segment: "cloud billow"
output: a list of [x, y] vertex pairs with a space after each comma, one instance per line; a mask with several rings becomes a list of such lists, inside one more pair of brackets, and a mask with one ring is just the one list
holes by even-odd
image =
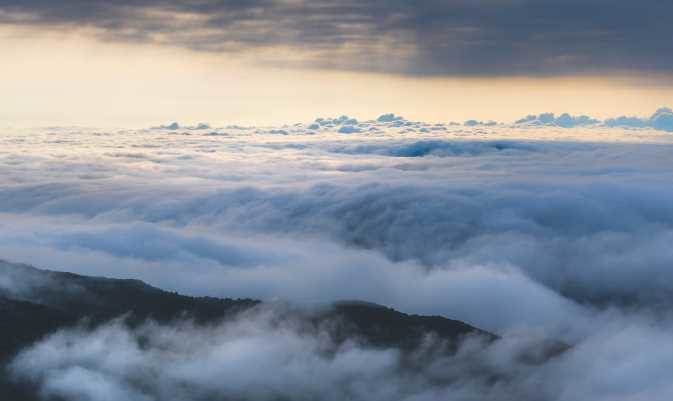
[[638, 128], [647, 127], [663, 131], [673, 132], [673, 110], [666, 107], [662, 107], [656, 111], [653, 115], [648, 118], [628, 117], [624, 116], [612, 119], [605, 120], [605, 125], [611, 127], [627, 127]]
[[[48, 160], [53, 169], [43, 170], [44, 161], [9, 162], [2, 167], [5, 184], [0, 191], [0, 211], [14, 228], [11, 235], [1, 236], [4, 252], [40, 265], [53, 258], [65, 258], [61, 266], [80, 267], [85, 274], [97, 271], [89, 260], [98, 255], [106, 274], [138, 274], [155, 285], [208, 295], [240, 295], [243, 287], [259, 298], [286, 297], [367, 298], [420, 312], [459, 314], [465, 319], [497, 330], [518, 325], [515, 320], [492, 321], [492, 315], [435, 302], [432, 298], [461, 278], [465, 268], [486, 268], [482, 284], [506, 278], [513, 291], [521, 285], [549, 299], [549, 305], [578, 302], [605, 305], [637, 304], [655, 309], [671, 300], [671, 281], [658, 279], [673, 258], [665, 247], [673, 228], [672, 192], [662, 183], [671, 174], [666, 164], [669, 145], [592, 144], [562, 141], [545, 142], [507, 139], [476, 141], [463, 139], [465, 127], [458, 127], [452, 140], [444, 131], [408, 133], [402, 138], [392, 121], [381, 123], [380, 132], [332, 136], [336, 131], [304, 137], [287, 128], [282, 140], [270, 132], [221, 137], [195, 132], [187, 144], [179, 132], [159, 130], [112, 134], [117, 145], [97, 156], [80, 153]], [[401, 283], [408, 281], [420, 286], [430, 285], [420, 272], [425, 268], [433, 269], [441, 286], [427, 289], [428, 296], [411, 300]], [[303, 249], [302, 241], [309, 241], [319, 253], [342, 254], [345, 259], [310, 267], [315, 256]], [[303, 290], [279, 278], [292, 266], [314, 284]], [[32, 137], [32, 149], [55, 147], [66, 154], [77, 149], [52, 144], [53, 135]], [[16, 157], [23, 144], [9, 142], [5, 152]], [[77, 145], [80, 133], [57, 134]], [[372, 287], [368, 278], [379, 275], [387, 280]], [[544, 313], [530, 311], [530, 322], [539, 322]], [[342, 285], [361, 274], [360, 285]], [[63, 216], [77, 216], [72, 225], [62, 222]], [[597, 279], [607, 273], [613, 278], [609, 282]], [[362, 266], [354, 273], [343, 265]], [[184, 266], [201, 266], [195, 271], [184, 270]], [[343, 252], [342, 247], [366, 254]], [[255, 240], [270, 244], [264, 249]], [[648, 272], [632, 279], [637, 271]]]
[[673, 362], [673, 355], [667, 348], [669, 326], [646, 319], [630, 323], [616, 317], [584, 341], [559, 356], [546, 361], [531, 363], [523, 357], [525, 349], [540, 339], [525, 337], [504, 339], [488, 344], [478, 338], [464, 338], [455, 354], [445, 353], [445, 344], [430, 336], [420, 348], [405, 355], [397, 348], [376, 348], [354, 341], [337, 346], [322, 329], [308, 331], [291, 319], [279, 319], [275, 310], [261, 310], [236, 320], [204, 327], [188, 322], [165, 324], [147, 323], [131, 329], [119, 319], [94, 329], [79, 327], [57, 332], [20, 353], [10, 366], [12, 379], [27, 381], [37, 388], [43, 396], [95, 401], [123, 398], [130, 401], [165, 400], [193, 401], [226, 398], [261, 401], [278, 399], [363, 400], [528, 400], [567, 401], [579, 399], [612, 400], [616, 395], [627, 400], [645, 396], [649, 399], [664, 400], [672, 394], [666, 370]]
[[564, 113], [558, 116], [553, 113], [545, 113], [538, 115], [529, 115], [524, 118], [518, 120], [514, 123], [520, 125], [543, 126], [556, 126], [564, 128], [568, 128], [597, 125], [600, 121], [585, 115], [577, 116], [572, 116], [568, 113]]
[[[392, 399], [391, 394], [403, 394], [409, 400], [463, 399], [610, 400], [617, 396], [669, 399], [672, 393], [667, 373], [673, 365], [667, 344], [671, 327], [673, 212], [673, 135], [655, 130], [637, 131], [600, 126], [600, 139], [583, 137], [590, 129], [566, 130], [553, 125], [475, 127], [407, 121], [392, 115], [377, 121], [336, 118], [314, 130], [309, 124], [278, 127], [228, 127], [92, 131], [84, 128], [44, 128], [25, 131], [6, 130], [0, 138], [0, 258], [81, 274], [140, 279], [158, 287], [193, 295], [284, 300], [293, 305], [309, 306], [344, 299], [360, 299], [394, 307], [406, 313], [440, 315], [460, 320], [503, 336], [503, 341], [486, 348], [466, 342], [457, 360], [430, 353], [417, 370], [403, 373], [398, 350], [374, 348], [356, 343], [334, 351], [322, 334], [269, 325], [278, 319], [254, 316], [231, 325], [195, 327], [188, 322], [130, 328], [114, 322], [94, 330], [84, 327], [58, 332], [27, 349], [15, 361], [13, 372], [53, 396], [97, 401], [103, 393], [127, 399], [209, 399], [244, 395], [256, 401], [327, 393], [337, 399]], [[564, 355], [536, 367], [521, 364], [514, 352], [535, 339], [552, 337], [573, 345]], [[0, 274], [0, 293], [33, 300], [37, 284], [30, 278]], [[671, 112], [663, 109], [648, 121], [665, 124]], [[495, 371], [507, 379], [495, 382], [474, 373]], [[338, 134], [341, 126], [358, 126], [363, 132]], [[373, 382], [380, 393], [367, 392]]]
[[661, 131], [673, 132], [673, 110], [667, 107], [661, 107], [649, 117], [634, 117], [622, 116], [611, 118], [601, 121], [586, 115], [575, 116], [565, 113], [558, 116], [553, 113], [543, 113], [539, 115], [531, 114], [514, 122], [516, 126], [552, 126], [564, 128], [571, 128], [582, 127], [586, 128], [599, 127], [622, 128], [649, 128]]

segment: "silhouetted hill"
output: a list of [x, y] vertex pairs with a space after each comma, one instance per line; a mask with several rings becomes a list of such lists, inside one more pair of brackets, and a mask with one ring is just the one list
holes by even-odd
[[[0, 261], [0, 363], [4, 366], [20, 350], [56, 330], [77, 324], [97, 325], [121, 316], [126, 316], [125, 324], [134, 325], [150, 319], [160, 322], [168, 322], [175, 319], [188, 318], [199, 324], [217, 323], [260, 305], [260, 301], [249, 299], [221, 299], [209, 297], [191, 297], [161, 290], [140, 281], [81, 276], [76, 274], [42, 270], [26, 265]], [[361, 341], [375, 347], [395, 347], [406, 351], [416, 347], [431, 333], [449, 344], [456, 343], [463, 335], [478, 334], [492, 341], [496, 336], [458, 321], [436, 316], [408, 315], [380, 305], [356, 301], [339, 302], [312, 312], [292, 312], [309, 327], [327, 329], [337, 344], [347, 340]], [[4, 373], [0, 379], [0, 393], [9, 395], [6, 399], [29, 400], [33, 396], [30, 389], [18, 387], [8, 381]]]
[[247, 299], [222, 299], [207, 297], [191, 297], [161, 290], [138, 280], [116, 279], [82, 276], [77, 274], [42, 270], [22, 264], [13, 264], [0, 261], [0, 278], [5, 277], [5, 282], [16, 283], [14, 288], [4, 288], [0, 284], [0, 294], [8, 298], [33, 302], [82, 317], [86, 316], [94, 319], [107, 319], [127, 313], [140, 319], [152, 318], [161, 321], [175, 318], [185, 312], [198, 321], [207, 321], [220, 317], [229, 312], [257, 305], [259, 301]]
[[317, 319], [330, 319], [339, 318], [343, 325], [333, 333], [335, 339], [343, 341], [355, 334], [367, 340], [368, 343], [378, 346], [406, 349], [412, 349], [418, 346], [425, 336], [432, 334], [453, 343], [464, 335], [477, 334], [493, 340], [497, 336], [469, 325], [463, 322], [438, 316], [422, 316], [405, 314], [384, 306], [360, 301], [342, 301], [335, 304], [325, 312], [319, 315]]
[[[151, 319], [164, 322], [179, 318], [189, 318], [199, 323], [215, 322], [259, 305], [260, 301], [249, 299], [222, 299], [210, 297], [193, 297], [161, 290], [138, 280], [114, 279], [84, 276], [71, 273], [42, 270], [26, 265], [9, 263], [0, 261], [0, 283], [15, 283], [0, 285], [0, 307], [3, 314], [20, 323], [22, 327], [32, 324], [31, 316], [43, 316], [44, 324], [35, 326], [30, 332], [33, 337], [61, 326], [71, 324], [86, 317], [92, 325], [123, 315], [128, 315], [127, 321], [132, 323]], [[416, 345], [425, 334], [434, 333], [440, 337], [453, 340], [467, 334], [481, 334], [495, 339], [491, 334], [458, 321], [436, 316], [431, 317], [405, 314], [383, 306], [360, 301], [338, 302], [311, 315], [311, 321], [318, 324], [325, 320], [339, 320], [341, 324], [330, 327], [336, 327], [334, 335], [337, 340], [355, 336], [373, 345], [405, 348]], [[16, 329], [8, 328], [0, 336], [6, 337], [8, 332]]]

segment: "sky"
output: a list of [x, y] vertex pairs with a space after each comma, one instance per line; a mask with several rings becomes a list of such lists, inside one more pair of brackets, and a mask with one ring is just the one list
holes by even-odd
[[300, 0], [168, 1], [151, 0], [89, 1], [1, 0], [0, 5], [0, 48], [4, 49], [0, 87], [4, 99], [0, 107], [0, 124], [6, 126], [82, 125], [139, 127], [171, 121], [275, 125], [305, 121], [337, 111], [366, 120], [391, 111], [422, 121], [462, 121], [473, 118], [511, 122], [529, 113], [557, 112], [586, 113], [601, 119], [624, 114], [646, 116], [659, 107], [673, 104], [673, 54], [670, 25], [663, 16], [672, 14], [673, 6], [667, 2], [515, 0], [461, 1], [304, 1]]
[[[309, 399], [344, 400], [671, 400], [673, 269], [673, 26], [673, 2], [652, 0], [341, 0], [182, 0], [0, 0], [0, 292], [33, 302], [43, 302], [29, 277], [6, 276], [6, 262], [95, 276], [139, 279], [153, 286], [187, 295], [260, 299], [264, 307], [235, 321], [201, 327], [187, 321], [129, 327], [118, 321], [57, 331], [21, 351], [8, 368], [13, 377], [31, 382], [45, 397], [93, 401], [120, 400]], [[431, 337], [418, 352], [419, 369], [406, 369], [397, 349], [373, 348], [355, 341], [326, 356], [324, 333], [306, 333], [284, 317], [283, 308], [322, 306], [343, 299], [365, 300], [409, 313], [453, 318], [502, 336], [491, 344], [467, 337], [448, 360]], [[551, 339], [571, 346], [565, 352], [532, 365], [525, 360], [535, 345]]]

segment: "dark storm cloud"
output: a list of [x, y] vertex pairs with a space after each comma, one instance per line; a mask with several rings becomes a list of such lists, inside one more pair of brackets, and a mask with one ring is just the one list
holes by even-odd
[[[21, 24], [45, 29], [96, 28], [104, 39], [165, 44], [205, 51], [232, 51], [269, 46], [287, 45], [299, 52], [310, 66], [379, 71], [418, 75], [542, 75], [621, 72], [646, 72], [669, 73], [673, 68], [673, 30], [667, 17], [673, 14], [673, 3], [653, 0], [639, 2], [596, 0], [492, 0], [477, 2], [462, 0], [440, 1], [328, 1], [253, 0], [249, 1], [170, 1], [150, 0], [94, 1], [0, 0], [0, 21], [10, 24]], [[273, 59], [272, 63], [283, 64], [291, 62], [286, 59]]]

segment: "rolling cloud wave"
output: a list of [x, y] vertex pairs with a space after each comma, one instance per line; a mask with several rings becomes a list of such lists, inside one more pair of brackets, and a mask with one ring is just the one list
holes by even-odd
[[[13, 364], [16, 375], [38, 382], [44, 393], [91, 400], [93, 389], [72, 385], [83, 380], [129, 399], [194, 399], [245, 394], [259, 400], [319, 393], [368, 400], [362, 379], [379, 384], [381, 400], [394, 393], [413, 399], [520, 399], [526, 394], [549, 400], [612, 399], [617, 395], [665, 399], [672, 391], [661, 375], [643, 373], [672, 365], [665, 338], [672, 323], [667, 308], [673, 297], [670, 242], [673, 238], [672, 139], [668, 133], [604, 128], [582, 132], [546, 127], [525, 128], [444, 126], [439, 130], [410, 131], [400, 119], [388, 118], [352, 134], [339, 134], [337, 126], [318, 130], [303, 126], [235, 129], [214, 127], [107, 131], [92, 135], [90, 129], [52, 129], [9, 132], [0, 139], [0, 254], [2, 258], [91, 275], [138, 278], [160, 287], [190, 294], [286, 300], [294, 304], [320, 303], [341, 299], [362, 299], [392, 306], [406, 312], [449, 316], [504, 335], [503, 341], [473, 354], [470, 342], [464, 345], [466, 360], [430, 359], [417, 376], [402, 373], [396, 349], [382, 350], [356, 345], [325, 358], [319, 333], [304, 334], [295, 327], [284, 327], [279, 342], [270, 341], [267, 316], [211, 328], [171, 325], [130, 329], [113, 323], [93, 331], [83, 328], [57, 333], [24, 352]], [[573, 345], [568, 353], [538, 367], [520, 365], [513, 356], [517, 345], [532, 337], [554, 337]], [[205, 356], [213, 374], [232, 375], [231, 366], [247, 366], [222, 384], [195, 376], [192, 352]], [[510, 379], [495, 385], [468, 373], [487, 366]], [[163, 376], [185, 384], [188, 394], [161, 382]], [[233, 346], [260, 350], [235, 357], [228, 350]], [[17, 278], [1, 277], [0, 289], [15, 288]], [[296, 368], [275, 381], [269, 378], [288, 364]], [[306, 380], [313, 371], [330, 379], [322, 383]], [[270, 357], [268, 370], [260, 372], [255, 361]], [[138, 371], [154, 372], [139, 382], [133, 380]], [[156, 341], [140, 348], [138, 339], [148, 336]], [[359, 366], [367, 367], [360, 378], [349, 375]], [[161, 350], [176, 344], [176, 354], [170, 357]], [[440, 385], [426, 382], [439, 374]], [[73, 340], [86, 346], [70, 349]]]

